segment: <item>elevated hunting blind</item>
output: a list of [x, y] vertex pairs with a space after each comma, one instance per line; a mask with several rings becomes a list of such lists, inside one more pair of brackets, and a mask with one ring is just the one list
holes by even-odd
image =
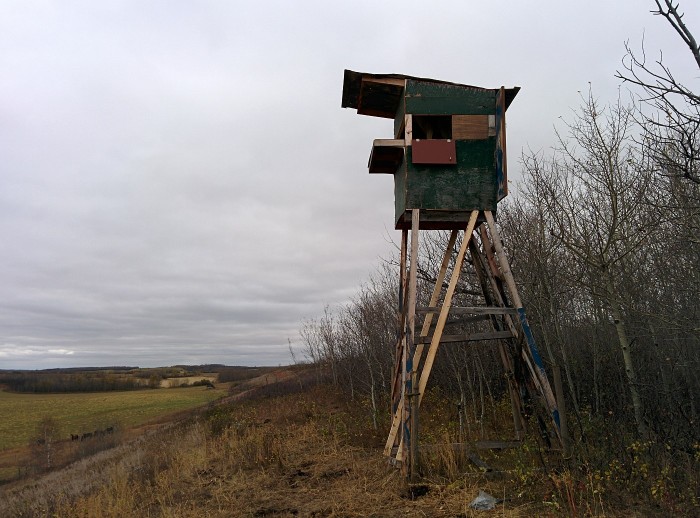
[[491, 89], [394, 74], [368, 74], [345, 70], [342, 106], [356, 109], [359, 114], [394, 119], [394, 138], [374, 140], [369, 162], [370, 174], [394, 174], [395, 194], [395, 225], [398, 230], [411, 228], [411, 209], [421, 209], [421, 229], [463, 229], [472, 210], [496, 210], [496, 205], [507, 193], [505, 112], [520, 88]]
[[[345, 70], [341, 106], [356, 109], [359, 114], [394, 119], [394, 138], [374, 140], [368, 164], [370, 174], [393, 174], [395, 195], [395, 226], [402, 231], [399, 289], [398, 328], [392, 386], [392, 422], [384, 453], [412, 479], [419, 473], [418, 412], [439, 346], [474, 346], [480, 355], [483, 349], [495, 347], [507, 381], [515, 433], [514, 441], [487, 441], [487, 447], [510, 447], [521, 442], [534, 412], [541, 439], [550, 447], [554, 441], [565, 446], [565, 421], [560, 419], [561, 398], [554, 396], [523, 307], [495, 222], [494, 214], [499, 201], [507, 195], [505, 112], [520, 88], [491, 89], [396, 74], [369, 74]], [[433, 290], [427, 307], [417, 307], [417, 286], [419, 230], [452, 230], [439, 270], [435, 273]], [[461, 443], [452, 446], [472, 450], [479, 444]], [[420, 332], [416, 328], [417, 316], [423, 316]]]

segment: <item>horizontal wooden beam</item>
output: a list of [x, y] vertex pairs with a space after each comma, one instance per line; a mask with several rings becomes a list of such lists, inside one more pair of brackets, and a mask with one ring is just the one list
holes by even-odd
[[486, 440], [482, 440], [471, 443], [432, 444], [419, 446], [421, 451], [432, 451], [449, 448], [456, 452], [460, 451], [489, 450], [497, 450], [517, 448], [524, 444], [520, 441], [508, 441]]
[[[502, 314], [517, 315], [517, 311], [515, 308], [503, 307], [494, 307], [479, 306], [475, 307], [453, 307], [449, 310], [451, 314], [466, 314], [485, 315]], [[438, 307], [432, 307], [417, 307], [415, 311], [419, 314], [434, 313], [439, 312], [440, 308]]]
[[520, 441], [505, 441], [485, 440], [480, 441], [476, 441], [475, 445], [477, 449], [488, 450], [496, 450], [516, 448], [520, 447], [524, 444]]
[[405, 139], [374, 139], [373, 143], [373, 147], [396, 147], [401, 148], [405, 147]]
[[[457, 335], [443, 335], [440, 339], [440, 343], [463, 342], [494, 340], [498, 340], [511, 338], [515, 338], [510, 331], [497, 331], [493, 332], [486, 332]], [[420, 342], [423, 343], [430, 343], [432, 338], [430, 335], [426, 337], [421, 337]]]

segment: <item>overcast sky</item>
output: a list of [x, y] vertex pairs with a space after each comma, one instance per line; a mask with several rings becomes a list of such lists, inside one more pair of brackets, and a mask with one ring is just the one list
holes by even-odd
[[[393, 249], [393, 178], [367, 175], [367, 160], [373, 138], [392, 138], [392, 121], [362, 116], [340, 107], [344, 69], [375, 73], [401, 73], [487, 87], [523, 87], [508, 111], [510, 175], [516, 178], [521, 149], [550, 149], [558, 116], [568, 117], [591, 81], [596, 96], [605, 103], [617, 98], [619, 82], [613, 77], [624, 55], [625, 39], [638, 48], [644, 36], [647, 52], [657, 58], [659, 48], [675, 70], [693, 70], [694, 60], [667, 23], [649, 13], [653, 0], [411, 1], [123, 1], [1, 0], [0, 11], [0, 368], [127, 365], [149, 366], [210, 363], [269, 365], [290, 363], [288, 339], [301, 348], [298, 330], [302, 319], [319, 315], [325, 305], [343, 303]], [[680, 0], [688, 23], [700, 36], [700, 9], [696, 1]]]

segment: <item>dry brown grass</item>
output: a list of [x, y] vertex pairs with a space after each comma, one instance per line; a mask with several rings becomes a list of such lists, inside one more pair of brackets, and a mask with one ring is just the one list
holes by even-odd
[[[323, 386], [308, 393], [235, 403], [235, 407], [216, 407], [205, 417], [191, 421], [101, 454], [5, 494], [0, 512], [4, 516], [262, 516], [472, 516], [467, 505], [483, 485], [482, 481], [460, 482], [445, 486], [426, 480], [421, 498], [412, 499], [398, 472], [388, 466], [376, 447], [379, 437], [366, 433], [364, 420], [345, 407], [341, 399]], [[508, 503], [505, 516], [532, 516], [532, 505], [523, 503]], [[505, 484], [491, 490], [499, 494], [505, 490]]]
[[169, 516], [176, 517], [297, 516], [378, 517], [411, 516], [465, 517], [487, 515], [467, 507], [481, 488], [506, 501], [488, 516], [511, 517], [548, 516], [649, 516], [653, 511], [616, 508], [583, 488], [565, 471], [554, 474], [537, 471], [534, 456], [525, 450], [488, 458], [490, 463], [509, 465], [514, 469], [495, 475], [485, 475], [452, 450], [436, 448], [425, 460], [425, 477], [417, 487], [407, 488], [398, 471], [388, 466], [380, 451], [385, 431], [372, 432], [369, 418], [360, 406], [349, 405], [344, 398], [327, 387], [318, 386], [301, 393], [235, 401], [212, 408], [201, 415], [80, 462], [22, 487], [0, 493], [0, 516], [118, 517]]

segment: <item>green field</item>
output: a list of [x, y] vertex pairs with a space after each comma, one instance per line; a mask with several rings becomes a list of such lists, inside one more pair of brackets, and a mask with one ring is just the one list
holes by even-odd
[[69, 439], [71, 434], [79, 434], [112, 426], [129, 428], [143, 424], [160, 416], [201, 405], [226, 395], [227, 391], [223, 387], [212, 390], [201, 387], [113, 392], [53, 394], [23, 394], [0, 391], [0, 450], [28, 444], [36, 432], [37, 425], [43, 417], [53, 417], [59, 424], [61, 438]]

